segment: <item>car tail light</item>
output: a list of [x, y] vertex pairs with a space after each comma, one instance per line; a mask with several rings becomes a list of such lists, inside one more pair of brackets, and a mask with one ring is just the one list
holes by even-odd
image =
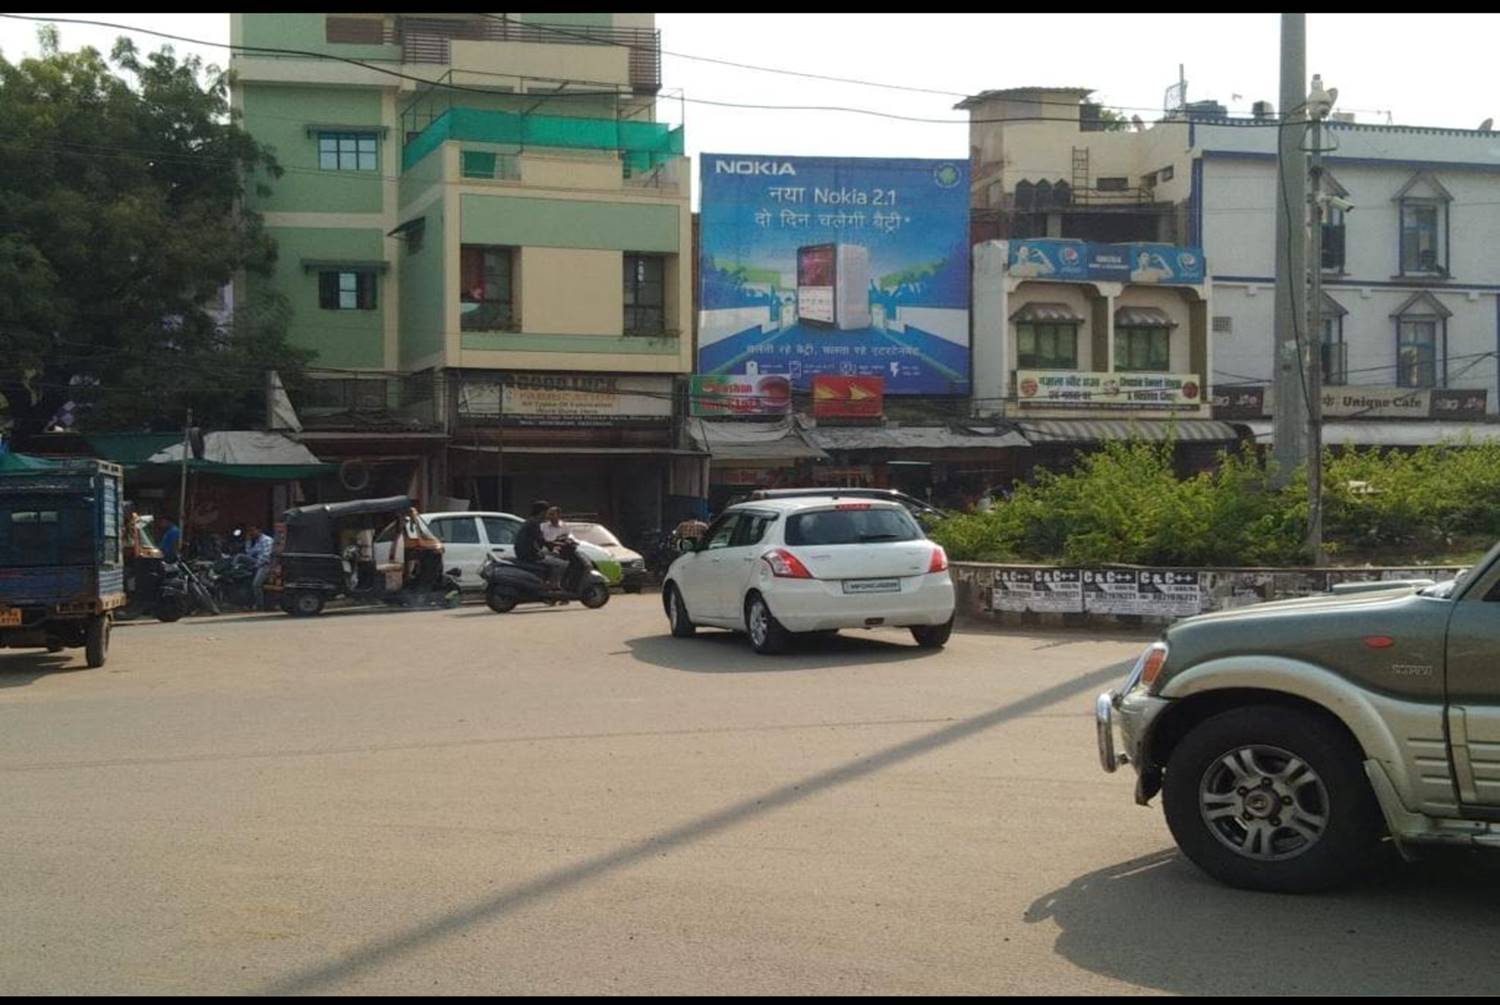
[[927, 571], [929, 573], [936, 573], [948, 570], [948, 562], [945, 550], [940, 546], [935, 546]]
[[810, 572], [796, 556], [787, 550], [778, 548], [767, 553], [763, 558], [770, 567], [775, 577], [788, 578], [809, 579], [814, 578]]
[[1144, 654], [1140, 679], [1142, 684], [1148, 687], [1154, 684], [1164, 664], [1169, 651], [1164, 643], [1156, 643]]

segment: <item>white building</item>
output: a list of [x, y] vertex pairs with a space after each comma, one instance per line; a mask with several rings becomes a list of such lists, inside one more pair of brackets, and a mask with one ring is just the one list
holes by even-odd
[[[1325, 231], [1323, 322], [1325, 413], [1333, 422], [1327, 441], [1398, 444], [1428, 442], [1467, 431], [1485, 436], [1500, 427], [1464, 428], [1461, 422], [1495, 413], [1500, 400], [1500, 258], [1488, 254], [1492, 235], [1500, 234], [1500, 136], [1489, 132], [1331, 122], [1324, 134], [1338, 148], [1325, 156], [1327, 184], [1355, 207], [1333, 217]], [[1255, 435], [1268, 433], [1274, 346], [1277, 119], [1234, 119], [1209, 102], [1148, 127], [1109, 129], [1083, 88], [1026, 88], [987, 92], [959, 105], [971, 111], [972, 203], [978, 237], [1047, 237], [1102, 241], [1160, 241], [1202, 248], [1210, 274], [1212, 389], [1220, 416], [1245, 420]], [[1352, 420], [1425, 419], [1420, 425]], [[976, 321], [975, 346], [985, 338]]]

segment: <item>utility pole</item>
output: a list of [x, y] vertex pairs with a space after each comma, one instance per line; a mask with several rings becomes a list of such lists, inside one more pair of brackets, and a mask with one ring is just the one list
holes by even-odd
[[191, 433], [193, 422], [192, 409], [187, 409], [182, 448], [182, 459], [180, 473], [179, 506], [177, 516], [179, 529], [178, 552], [181, 556], [187, 543], [187, 530], [188, 526], [186, 505], [187, 495], [188, 463], [191, 447]]
[[1306, 372], [1309, 390], [1307, 420], [1308, 463], [1307, 472], [1308, 510], [1307, 545], [1316, 566], [1326, 564], [1322, 535], [1322, 338], [1323, 322], [1322, 299], [1322, 223], [1325, 209], [1322, 188], [1322, 125], [1337, 98], [1337, 88], [1325, 90], [1320, 75], [1314, 75], [1307, 99], [1309, 172], [1310, 189], [1308, 199], [1311, 246], [1309, 265], [1311, 277], [1309, 302], [1307, 307], [1308, 327]]
[[1281, 24], [1281, 117], [1278, 129], [1278, 171], [1276, 229], [1275, 353], [1273, 360], [1274, 409], [1273, 482], [1279, 486], [1287, 484], [1308, 458], [1308, 410], [1311, 406], [1307, 360], [1301, 328], [1306, 317], [1307, 265], [1306, 165], [1300, 126], [1305, 98], [1305, 13], [1283, 13]]

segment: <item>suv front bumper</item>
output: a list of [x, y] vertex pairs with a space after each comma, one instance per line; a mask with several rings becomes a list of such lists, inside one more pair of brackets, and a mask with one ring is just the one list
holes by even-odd
[[[1144, 753], [1153, 726], [1162, 711], [1170, 704], [1170, 700], [1151, 696], [1140, 687], [1123, 692], [1113, 691], [1099, 695], [1095, 703], [1096, 734], [1101, 768], [1110, 774], [1125, 764], [1134, 764], [1138, 777], [1136, 792], [1136, 801], [1144, 805], [1158, 789], [1160, 768], [1147, 762]], [[1118, 725], [1120, 744], [1116, 746], [1116, 729]]]

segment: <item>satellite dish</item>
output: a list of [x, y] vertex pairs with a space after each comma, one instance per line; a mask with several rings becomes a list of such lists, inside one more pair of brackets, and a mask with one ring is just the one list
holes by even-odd
[[1481, 132], [1491, 132], [1494, 125], [1494, 119], [1492, 117], [1486, 119], [1479, 125], [1478, 130]]

